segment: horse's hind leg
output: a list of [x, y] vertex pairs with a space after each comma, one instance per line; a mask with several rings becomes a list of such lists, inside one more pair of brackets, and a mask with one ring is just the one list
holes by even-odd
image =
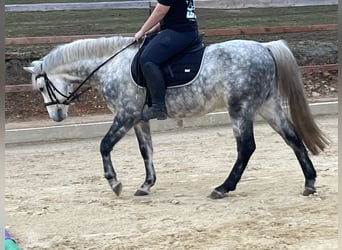
[[141, 154], [144, 160], [145, 167], [146, 173], [145, 181], [144, 182], [136, 192], [135, 195], [138, 196], [148, 195], [151, 187], [155, 184], [156, 180], [156, 176], [152, 159], [153, 151], [152, 140], [150, 130], [149, 122], [147, 121], [142, 121], [139, 123], [134, 127], [136, 136], [138, 141]]
[[316, 172], [311, 161], [309, 157], [306, 149], [302, 141], [298, 136], [294, 129], [293, 125], [282, 108], [279, 102], [271, 99], [267, 102], [259, 112], [262, 117], [267, 121], [274, 130], [280, 134], [285, 141], [293, 150], [298, 160], [304, 174], [305, 180], [305, 189], [302, 195], [306, 196], [312, 194], [316, 192], [315, 186]]
[[236, 186], [240, 179], [246, 167], [248, 162], [256, 147], [254, 138], [253, 129], [253, 119], [249, 118], [241, 117], [241, 112], [235, 112], [232, 110], [230, 110], [230, 116], [232, 120], [233, 126], [233, 130], [237, 145], [237, 159], [228, 177], [223, 184], [215, 188], [209, 197], [216, 199], [223, 198], [227, 192], [235, 190]]

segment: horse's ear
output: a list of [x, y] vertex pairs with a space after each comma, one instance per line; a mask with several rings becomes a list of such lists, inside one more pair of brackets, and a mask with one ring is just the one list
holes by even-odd
[[34, 73], [34, 67], [30, 66], [31, 67], [23, 67], [24, 70], [32, 74]]
[[38, 66], [41, 72], [42, 70], [42, 60], [34, 60], [36, 61], [32, 61], [29, 67], [23, 67], [24, 70], [32, 74], [38, 73], [37, 70]]

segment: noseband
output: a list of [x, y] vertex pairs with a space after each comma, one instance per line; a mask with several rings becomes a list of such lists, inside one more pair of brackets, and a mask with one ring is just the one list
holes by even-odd
[[[46, 106], [56, 105], [57, 104], [68, 105], [73, 101], [92, 88], [90, 87], [89, 87], [82, 91], [80, 91], [80, 88], [104, 65], [120, 53], [125, 50], [129, 47], [136, 43], [136, 41], [134, 41], [129, 44], [111, 56], [102, 63], [89, 74], [80, 84], [75, 90], [67, 95], [64, 94], [59, 91], [51, 81], [45, 72], [36, 76], [36, 80], [42, 77], [44, 78], [45, 85], [47, 90], [47, 92], [51, 101], [47, 103], [43, 104]], [[59, 101], [55, 93], [56, 92], [63, 97], [66, 98], [63, 102]]]

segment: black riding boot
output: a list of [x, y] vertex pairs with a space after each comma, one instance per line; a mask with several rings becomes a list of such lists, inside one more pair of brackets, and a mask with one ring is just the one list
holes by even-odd
[[141, 115], [141, 120], [148, 120], [157, 118], [159, 120], [163, 120], [167, 119], [167, 110], [165, 104], [165, 82], [164, 77], [158, 65], [149, 62], [142, 65], [142, 70], [147, 83], [148, 89], [151, 95], [152, 105], [148, 110], [144, 111]]

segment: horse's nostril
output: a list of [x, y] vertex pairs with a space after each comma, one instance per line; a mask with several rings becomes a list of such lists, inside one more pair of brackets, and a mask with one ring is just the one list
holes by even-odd
[[57, 113], [58, 117], [62, 117], [63, 115], [63, 110], [60, 108], [58, 108]]

